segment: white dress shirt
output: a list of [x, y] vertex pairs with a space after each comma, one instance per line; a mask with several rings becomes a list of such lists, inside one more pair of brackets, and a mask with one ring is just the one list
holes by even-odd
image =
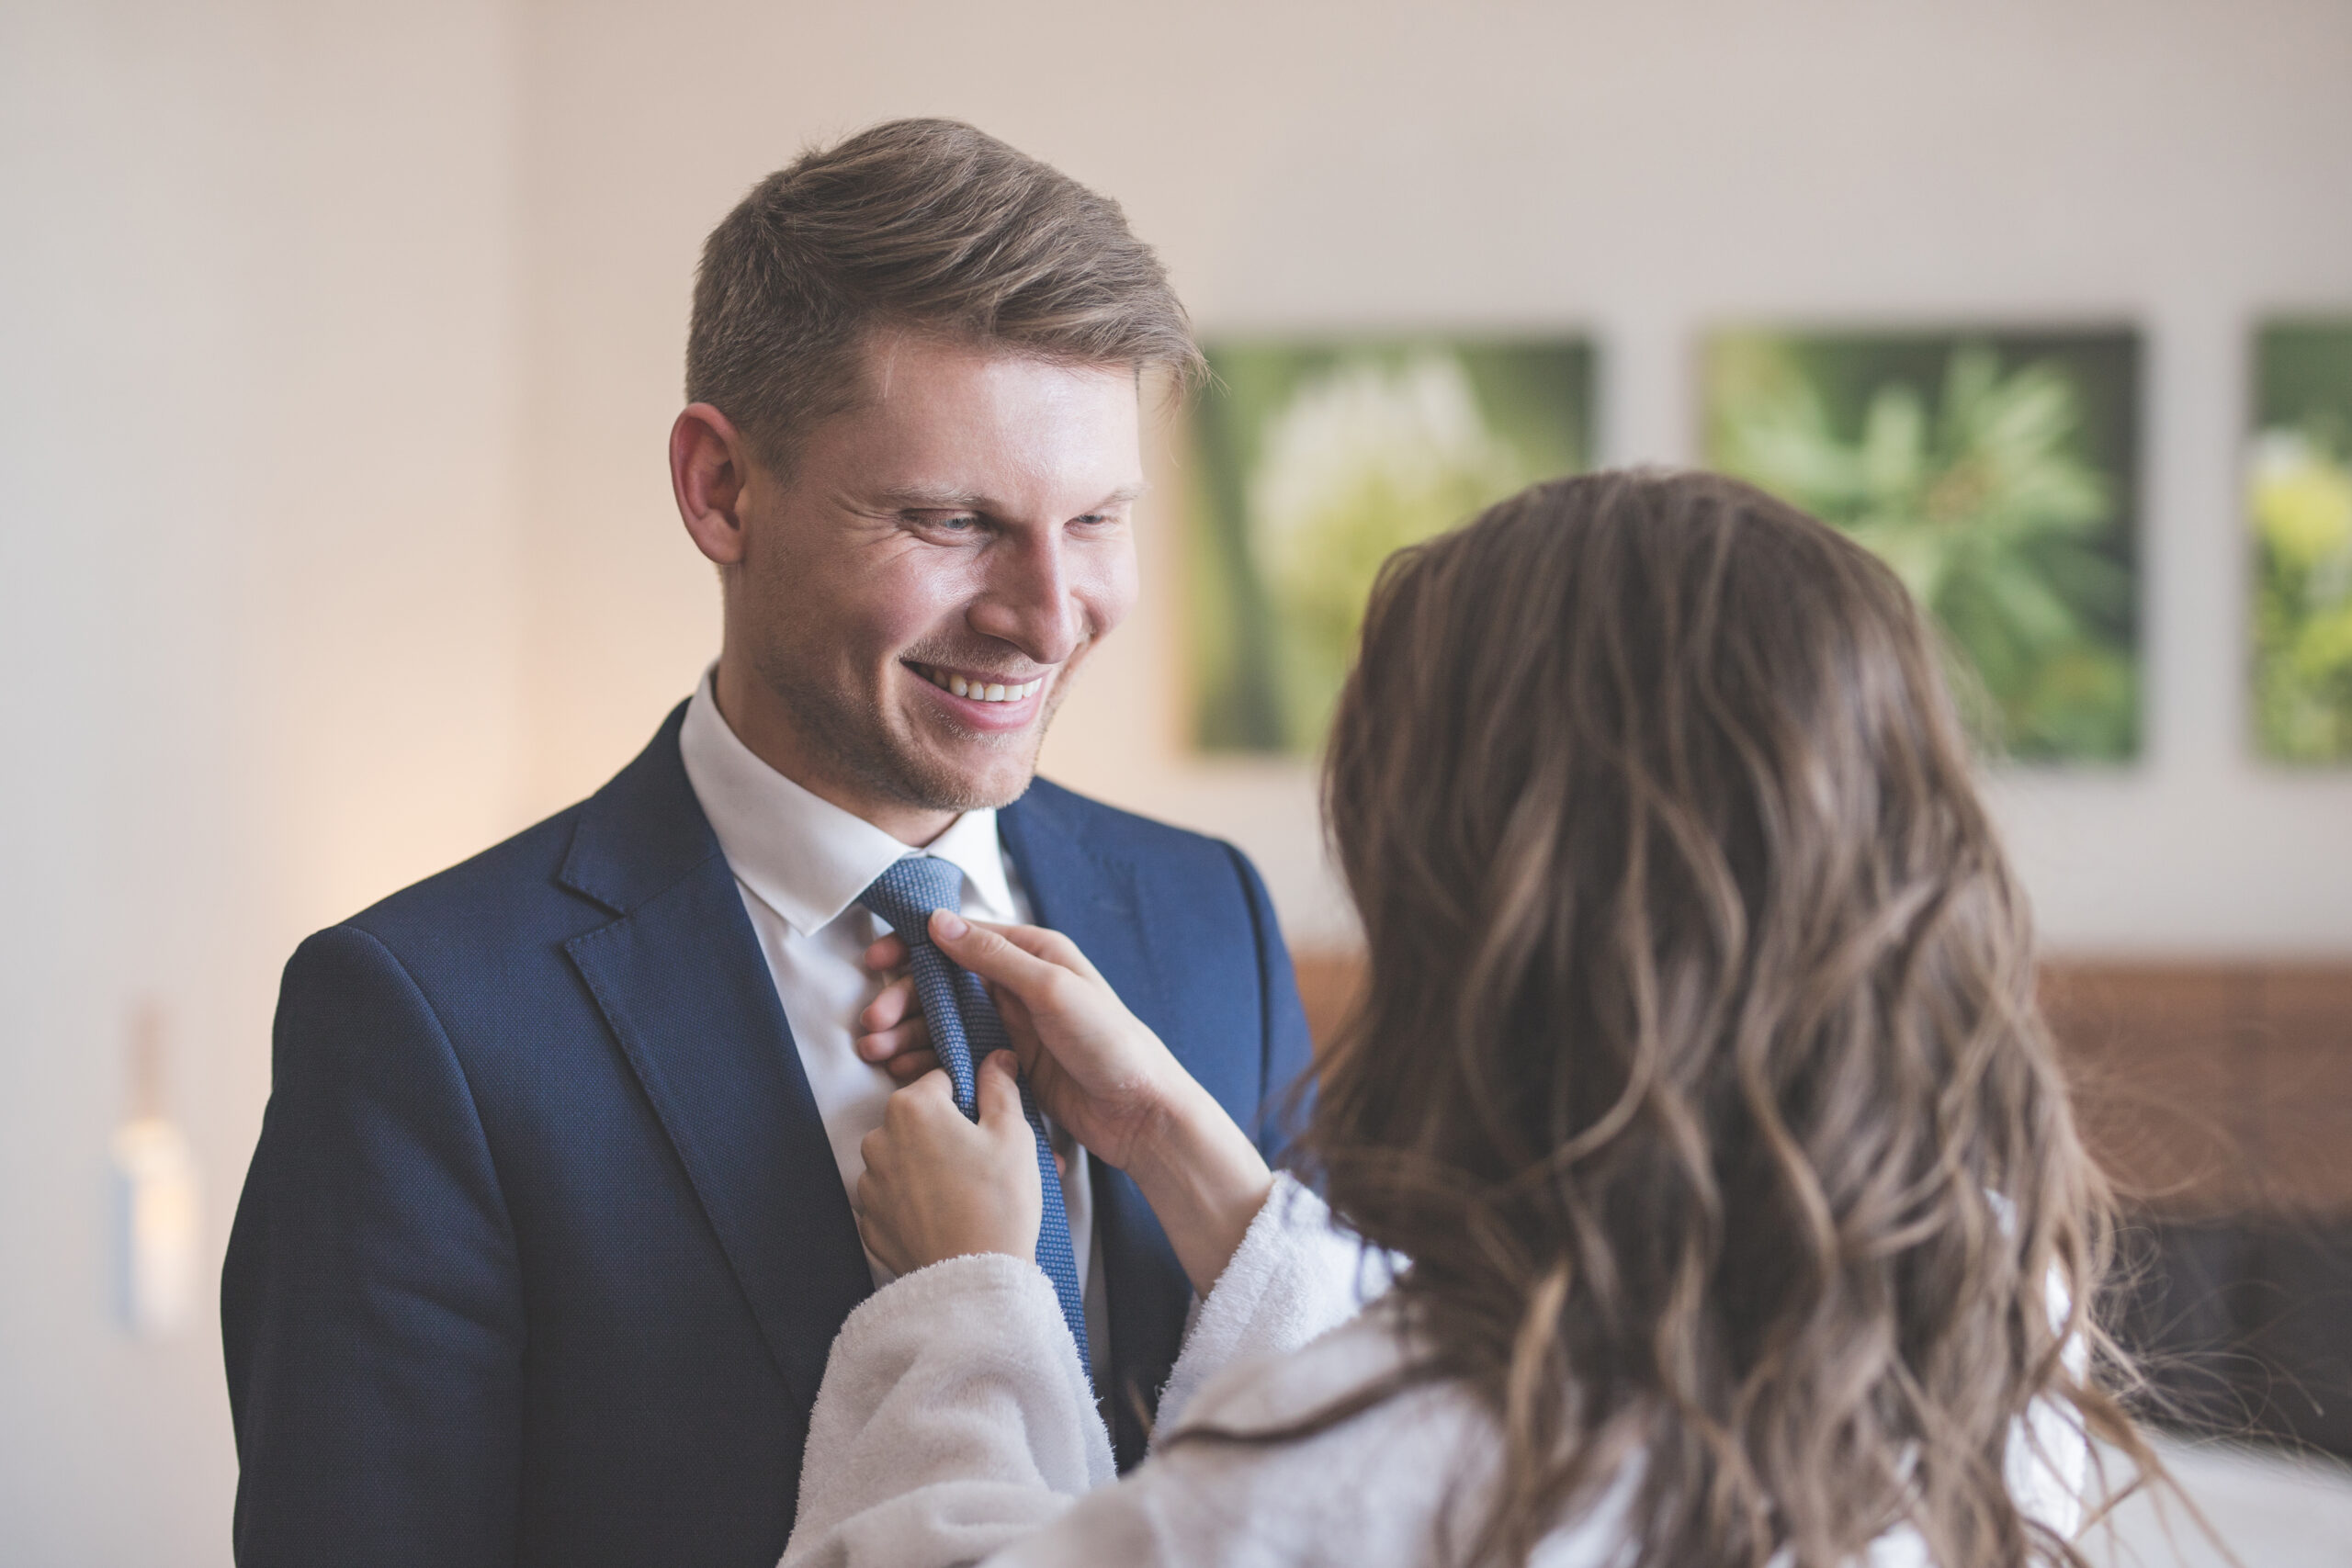
[[[707, 671], [688, 705], [679, 741], [685, 773], [731, 869], [763, 953], [847, 1194], [855, 1207], [864, 1137], [878, 1126], [894, 1085], [887, 1071], [855, 1055], [856, 1019], [881, 987], [861, 961], [865, 947], [890, 929], [854, 902], [885, 869], [911, 852], [948, 860], [965, 874], [963, 914], [988, 921], [1029, 923], [1033, 914], [1001, 844], [993, 809], [967, 812], [919, 852], [873, 824], [814, 795], [770, 767], [740, 740], [718, 710]], [[1054, 1142], [1066, 1155], [1063, 1190], [1077, 1273], [1085, 1282], [1086, 1314], [1098, 1387], [1104, 1385], [1108, 1336], [1103, 1288], [1097, 1273], [1087, 1152], [1058, 1133]], [[877, 1287], [894, 1277], [869, 1251], [867, 1257]]]

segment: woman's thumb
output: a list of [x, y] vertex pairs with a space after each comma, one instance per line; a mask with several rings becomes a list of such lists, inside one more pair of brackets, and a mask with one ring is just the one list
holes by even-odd
[[976, 1100], [978, 1122], [985, 1126], [1001, 1118], [1023, 1119], [1018, 1083], [1018, 1061], [1011, 1050], [997, 1050], [983, 1060], [978, 1077]]
[[1016, 985], [1027, 956], [998, 932], [942, 908], [932, 916], [929, 930], [933, 942], [957, 964], [989, 980]]

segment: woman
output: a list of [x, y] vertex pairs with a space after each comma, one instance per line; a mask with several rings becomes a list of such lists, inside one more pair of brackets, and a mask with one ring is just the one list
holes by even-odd
[[1329, 827], [1366, 931], [1368, 992], [1320, 1063], [1304, 1158], [1339, 1224], [1406, 1264], [1388, 1292], [1353, 1320], [1355, 1248], [1334, 1240], [1315, 1197], [1274, 1176], [1059, 937], [937, 922], [940, 945], [989, 980], [1045, 1109], [1142, 1186], [1205, 1301], [1162, 1404], [1154, 1458], [1118, 1484], [1051, 1291], [1028, 1262], [1037, 1201], [1009, 1063], [991, 1062], [979, 1124], [957, 1117], [937, 1074], [901, 1092], [869, 1147], [864, 1217], [875, 1250], [906, 1276], [859, 1309], [837, 1344], [814, 1416], [791, 1562], [1576, 1563], [1681, 1568], [2073, 1562], [2089, 1433], [2153, 1465], [2122, 1412], [2085, 1376], [2107, 1213], [2034, 1004], [2029, 918], [1978, 797], [1933, 640], [1894, 576], [1840, 535], [1745, 486], [1712, 476], [1611, 473], [1540, 485], [1387, 564], [1336, 720], [1325, 779]]

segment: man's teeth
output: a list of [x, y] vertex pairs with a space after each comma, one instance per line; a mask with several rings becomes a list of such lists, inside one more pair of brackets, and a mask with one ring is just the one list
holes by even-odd
[[1035, 694], [1043, 685], [1045, 677], [1037, 677], [1027, 682], [1011, 684], [971, 681], [959, 674], [940, 671], [928, 667], [917, 666], [918, 670], [926, 679], [956, 695], [977, 701], [996, 703], [1019, 701]]

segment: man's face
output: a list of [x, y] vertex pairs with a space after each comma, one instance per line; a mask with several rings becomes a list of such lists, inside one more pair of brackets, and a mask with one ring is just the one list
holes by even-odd
[[786, 480], [754, 469], [740, 500], [746, 554], [728, 586], [728, 659], [743, 658], [754, 715], [728, 714], [750, 743], [805, 786], [888, 827], [889, 818], [1000, 806], [1017, 798], [1031, 780], [1045, 730], [1079, 664], [1131, 608], [1138, 587], [1130, 509], [1142, 490], [1136, 382], [1128, 367], [1064, 366], [978, 345], [890, 334], [868, 344], [863, 400], [809, 432]]

